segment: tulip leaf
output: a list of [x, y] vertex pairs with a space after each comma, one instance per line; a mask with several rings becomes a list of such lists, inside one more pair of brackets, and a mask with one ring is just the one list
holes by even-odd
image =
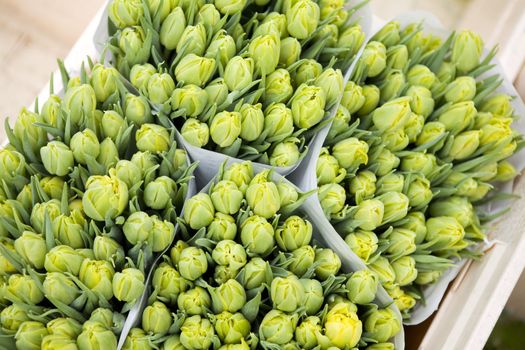
[[242, 313], [249, 322], [251, 323], [255, 321], [259, 312], [259, 307], [261, 303], [261, 294], [259, 291], [252, 299], [245, 303], [241, 310]]

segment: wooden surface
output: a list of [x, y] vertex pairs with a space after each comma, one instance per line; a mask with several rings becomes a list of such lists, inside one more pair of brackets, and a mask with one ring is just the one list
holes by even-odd
[[51, 72], [57, 68], [56, 59], [65, 57], [92, 17], [104, 2], [104, 0], [0, 0], [0, 84], [1, 88], [0, 99], [0, 120], [2, 126], [4, 117], [13, 117], [17, 115], [21, 107], [30, 105], [35, 97], [49, 79]]

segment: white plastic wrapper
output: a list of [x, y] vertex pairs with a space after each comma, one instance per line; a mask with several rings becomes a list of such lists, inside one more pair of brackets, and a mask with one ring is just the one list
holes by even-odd
[[[410, 319], [404, 321], [404, 325], [416, 325], [421, 323], [431, 316], [437, 309], [446, 292], [449, 283], [454, 280], [467, 261], [463, 260], [458, 262], [445, 273], [438, 282], [425, 288], [424, 291], [425, 303], [418, 303], [413, 310]], [[495, 92], [505, 93], [517, 97], [511, 102], [516, 114], [519, 118], [513, 123], [513, 128], [521, 133], [525, 133], [525, 106], [511, 82], [506, 76], [498, 60], [494, 59], [491, 63], [496, 66], [478, 78], [480, 80], [496, 74], [505, 79], [503, 83]], [[416, 11], [406, 13], [391, 19], [400, 22], [402, 28], [411, 23], [422, 23], [424, 32], [440, 36], [445, 39], [451, 34], [450, 30], [445, 29], [436, 17], [428, 12]], [[308, 155], [308, 159], [303, 162], [303, 166], [289, 177], [304, 191], [309, 191], [317, 188], [316, 164], [323, 141], [315, 152]], [[490, 202], [482, 208], [492, 215], [505, 209], [511, 204], [511, 200]], [[510, 158], [511, 163], [521, 172], [525, 169], [525, 155], [522, 151]], [[316, 208], [317, 215], [328, 223], [328, 221], [324, 216], [317, 195], [313, 195], [308, 201], [309, 206]], [[332, 228], [332, 230], [322, 231], [332, 233], [326, 240], [331, 240], [339, 245], [345, 245], [344, 239]], [[348, 260], [354, 266], [365, 266], [350, 250]], [[386, 22], [376, 17], [372, 25], [374, 33], [383, 27]], [[512, 181], [497, 187], [501, 192], [512, 193], [513, 185]], [[490, 48], [484, 48], [484, 55], [488, 54]], [[490, 246], [492, 242], [486, 241], [485, 246]], [[328, 132], [327, 129], [323, 134], [325, 139]], [[491, 239], [489, 230], [488, 234]]]

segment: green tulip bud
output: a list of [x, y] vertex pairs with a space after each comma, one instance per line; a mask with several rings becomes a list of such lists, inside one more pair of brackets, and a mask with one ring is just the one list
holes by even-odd
[[143, 11], [142, 2], [138, 0], [133, 0], [129, 1], [123, 0], [116, 0], [111, 2], [108, 9], [108, 14], [110, 19], [117, 28], [123, 28], [140, 24], [140, 19], [143, 15]]
[[423, 128], [425, 124], [425, 118], [421, 115], [416, 114], [414, 113], [410, 113], [405, 126], [404, 128], [404, 132], [408, 138], [411, 143], [416, 142], [417, 139]]
[[499, 119], [493, 119], [481, 128], [481, 134], [479, 138], [479, 143], [483, 146], [488, 145], [492, 145], [495, 147], [497, 147], [504, 144], [509, 143], [512, 138], [512, 131], [511, 126]]
[[315, 60], [311, 59], [305, 59], [297, 68], [292, 76], [296, 86], [299, 86], [308, 82], [312, 81], [318, 77], [323, 71], [322, 65]]
[[216, 247], [212, 250], [212, 257], [215, 262], [219, 265], [224, 266], [229, 266], [236, 270], [238, 270], [246, 264], [247, 260], [246, 256], [246, 252], [243, 247], [239, 244], [231, 240], [224, 240], [217, 243]]
[[365, 330], [369, 335], [369, 337], [380, 342], [385, 342], [394, 336], [400, 331], [401, 327], [400, 321], [391, 309], [381, 309], [371, 313], [366, 319], [364, 326]]
[[259, 335], [261, 340], [280, 345], [288, 344], [293, 338], [297, 320], [295, 316], [288, 315], [278, 310], [270, 310], [264, 317], [259, 328]]
[[400, 97], [384, 104], [373, 112], [372, 117], [374, 125], [380, 132], [391, 131], [404, 127], [408, 117], [410, 116], [410, 103], [411, 99], [408, 97]]
[[214, 279], [216, 283], [221, 284], [231, 279], [234, 279], [239, 274], [239, 270], [232, 268], [234, 267], [228, 266], [216, 266], [214, 273]]
[[320, 202], [321, 206], [326, 214], [333, 215], [339, 213], [344, 208], [346, 200], [346, 193], [344, 187], [338, 184], [334, 183], [331, 183], [320, 186], [318, 190], [318, 198]]
[[401, 193], [397, 192], [388, 192], [376, 198], [383, 203], [384, 207], [384, 213], [383, 220], [382, 224], [397, 221], [403, 218], [407, 215], [409, 203], [409, 198], [405, 195]]
[[302, 47], [300, 43], [296, 38], [292, 37], [288, 37], [280, 40], [280, 50], [279, 63], [281, 66], [288, 67], [299, 60], [302, 51]]
[[365, 48], [360, 59], [362, 63], [367, 67], [367, 76], [371, 78], [375, 77], [382, 73], [386, 66], [386, 47], [381, 42], [375, 41], [370, 41], [365, 47]]
[[79, 322], [72, 318], [59, 317], [54, 319], [47, 323], [46, 327], [50, 335], [54, 335], [69, 338], [75, 339], [80, 334], [82, 330], [82, 326]]
[[180, 259], [180, 253], [186, 248], [190, 246], [182, 240], [178, 240], [173, 246], [170, 251], [170, 256], [172, 263], [173, 263], [175, 267], [176, 265]]
[[79, 296], [81, 291], [73, 281], [73, 280], [64, 274], [60, 272], [48, 272], [43, 283], [43, 291], [46, 297], [47, 298], [53, 301], [59, 301], [66, 304], [66, 305], [70, 304]]
[[262, 183], [256, 183], [249, 185], [246, 191], [246, 197], [247, 203], [254, 213], [256, 215], [262, 216], [264, 218], [268, 219], [274, 216], [280, 208], [280, 195], [274, 182], [264, 182]]
[[325, 148], [323, 148], [319, 157], [317, 161], [316, 169], [317, 181], [318, 185], [324, 185], [330, 183], [339, 183], [345, 178], [346, 174], [346, 170], [340, 167], [338, 162], [336, 158], [329, 154], [329, 151]]
[[283, 224], [275, 232], [275, 236], [277, 244], [283, 251], [293, 251], [310, 243], [312, 236], [312, 226], [310, 222], [305, 220], [298, 216], [294, 215], [287, 218]]
[[430, 215], [437, 217], [438, 216], [447, 216], [454, 217], [463, 227], [467, 227], [474, 223], [475, 212], [473, 207], [468, 199], [464, 197], [454, 196], [449, 197], [445, 198], [435, 201], [430, 205], [429, 210]]
[[153, 181], [149, 182], [146, 186], [144, 190], [144, 201], [147, 206], [153, 209], [160, 210], [166, 208], [170, 203], [174, 204], [175, 199], [177, 192], [177, 185], [175, 181], [169, 177], [165, 176], [160, 176]]
[[362, 334], [362, 323], [357, 316], [356, 312], [348, 311], [332, 313], [334, 309], [338, 308], [338, 306], [345, 303], [336, 304], [328, 314], [324, 325], [325, 335], [328, 339], [331, 345], [333, 345], [337, 348], [348, 348], [356, 346]]
[[223, 180], [228, 180], [233, 181], [244, 194], [246, 190], [253, 177], [253, 170], [252, 166], [250, 162], [244, 162], [242, 163], [236, 163], [229, 165], [229, 167], [225, 169], [223, 176]]
[[50, 141], [47, 145], [41, 148], [40, 153], [44, 166], [48, 172], [54, 175], [60, 176], [64, 176], [69, 173], [69, 169], [74, 166], [74, 162], [73, 153], [68, 146], [63, 143], [59, 141]]
[[174, 90], [170, 100], [171, 102], [172, 109], [175, 110], [183, 109], [186, 115], [190, 117], [196, 117], [202, 113], [208, 102], [208, 95], [206, 91], [195, 85], [190, 84], [183, 87]]
[[485, 101], [480, 108], [482, 112], [487, 112], [491, 113], [496, 116], [503, 117], [511, 117], [513, 112], [513, 108], [511, 104], [512, 97], [506, 94], [499, 93], [492, 96]]
[[402, 192], [404, 187], [404, 175], [397, 173], [390, 173], [381, 177], [380, 177], [377, 183], [377, 189], [376, 194], [379, 195], [389, 192]]
[[378, 239], [376, 235], [371, 231], [356, 230], [346, 236], [345, 241], [350, 248], [359, 258], [365, 262], [367, 262], [373, 254], [377, 251], [378, 247]]
[[243, 140], [250, 141], [255, 141], [259, 137], [263, 130], [264, 124], [264, 114], [261, 108], [261, 104], [252, 105], [248, 104], [243, 104], [240, 109], [239, 112], [241, 116], [241, 129], [240, 136]]
[[51, 222], [60, 215], [61, 211], [60, 206], [60, 202], [55, 199], [49, 200], [51, 201], [40, 203], [36, 203], [32, 210], [30, 218], [31, 225], [36, 232], [43, 232], [44, 228], [45, 219], [46, 211]]
[[315, 270], [316, 276], [323, 280], [327, 279], [331, 275], [336, 275], [341, 267], [341, 261], [337, 254], [333, 250], [326, 248], [322, 249], [318, 249], [316, 252], [315, 263], [318, 264]]
[[240, 135], [241, 132], [242, 118], [241, 114], [238, 112], [233, 112], [223, 111], [214, 116], [211, 122], [210, 127], [210, 134], [213, 141], [219, 146], [224, 148], [232, 145], [237, 139]]
[[71, 138], [70, 147], [76, 162], [82, 164], [86, 164], [86, 155], [87, 155], [96, 159], [100, 152], [100, 144], [95, 133], [89, 129], [85, 129], [84, 131], [78, 132]]
[[428, 178], [435, 170], [437, 166], [437, 162], [436, 158], [433, 154], [418, 152], [411, 152], [402, 159], [400, 167], [401, 170], [407, 172], [418, 172]]
[[116, 163], [117, 163], [119, 159], [119, 155], [117, 147], [114, 141], [110, 138], [107, 138], [100, 143], [100, 151], [99, 156], [97, 159], [97, 163], [104, 165], [108, 169], [113, 168]]
[[143, 329], [147, 332], [152, 332], [153, 334], [157, 334], [162, 335], [167, 333], [172, 323], [172, 317], [170, 311], [163, 302], [154, 301], [152, 305], [147, 306], [144, 310], [142, 316], [142, 325]]
[[300, 155], [299, 147], [294, 139], [286, 141], [277, 144], [271, 154], [270, 159], [270, 164], [274, 166], [282, 167], [286, 167], [291, 166], [297, 163], [299, 159]]
[[153, 221], [147, 213], [140, 211], [131, 214], [126, 220], [123, 226], [123, 231], [127, 241], [134, 245], [147, 241], [153, 228]]
[[199, 86], [203, 86], [211, 79], [216, 67], [215, 59], [209, 58], [201, 57], [191, 53], [183, 57], [175, 69], [175, 76], [178, 82], [183, 82], [186, 84], [191, 84]]
[[[5, 275], [17, 272], [17, 270], [9, 260], [2, 254], [0, 254], [0, 272], [1, 272]], [[8, 242], [4, 242], [6, 243], [3, 243], [4, 247], [10, 251], [15, 254], [16, 253], [14, 248], [12, 244]]]
[[124, 53], [122, 58], [130, 67], [137, 64], [142, 64], [148, 61], [150, 56], [151, 42], [144, 30], [141, 26], [125, 27], [120, 34], [119, 42], [118, 42], [120, 50]]
[[280, 48], [280, 41], [279, 37], [273, 34], [268, 34], [266, 35], [258, 36], [252, 39], [248, 47], [248, 53], [253, 60], [256, 68], [260, 71], [262, 75], [267, 75], [274, 71], [279, 62]]
[[264, 130], [267, 135], [266, 142], [281, 142], [292, 134], [294, 130], [293, 124], [294, 122], [292, 115], [292, 111], [283, 104], [279, 103], [270, 105], [265, 111]]
[[416, 262], [412, 257], [408, 256], [404, 256], [392, 262], [392, 268], [394, 269], [396, 277], [395, 282], [401, 286], [405, 286], [411, 284], [417, 277], [418, 271], [416, 268]]
[[184, 213], [184, 220], [189, 224], [192, 229], [197, 230], [203, 227], [207, 226], [212, 222], [214, 217], [215, 211], [212, 201], [209, 195], [204, 193], [199, 193], [188, 200], [185, 204]]
[[225, 102], [228, 96], [228, 86], [223, 78], [217, 78], [209, 83], [205, 88], [205, 90], [208, 96], [208, 103], [212, 104], [214, 103], [220, 105]]
[[96, 64], [92, 70], [91, 83], [93, 87], [97, 101], [101, 102], [105, 101], [118, 90], [117, 84], [119, 80], [119, 72], [115, 68], [111, 67], [105, 67], [100, 64]]
[[247, 337], [250, 332], [251, 328], [250, 322], [240, 313], [232, 314], [226, 311], [217, 315], [214, 327], [217, 334], [223, 343], [228, 344], [233, 344], [238, 343], [246, 337]]
[[60, 109], [61, 101], [60, 97], [55, 95], [51, 95], [43, 105], [40, 111], [40, 116], [45, 124], [50, 125], [56, 127], [58, 126], [58, 117]]
[[103, 115], [102, 122], [101, 127], [102, 125], [102, 132], [105, 137], [111, 139], [115, 141], [120, 133], [122, 133], [128, 126], [126, 121], [118, 112], [114, 111], [105, 111]]
[[341, 32], [338, 39], [337, 47], [348, 49], [348, 56], [351, 57], [355, 56], [364, 43], [365, 38], [365, 34], [362, 28], [359, 24], [355, 24], [357, 25], [350, 26]]
[[64, 181], [59, 177], [45, 177], [40, 180], [40, 185], [46, 194], [52, 198], [53, 199], [59, 199], [61, 198], [64, 185]]
[[454, 103], [462, 102], [471, 100], [475, 97], [476, 93], [476, 80], [469, 76], [463, 76], [457, 78], [453, 81], [447, 86], [446, 92], [444, 97], [447, 102]]
[[454, 160], [461, 160], [465, 159], [469, 157], [478, 149], [480, 142], [480, 138], [483, 132], [479, 130], [469, 130], [456, 135], [448, 153], [448, 157]]
[[[181, 35], [177, 44], [176, 51], [179, 53], [184, 53], [184, 55], [193, 54], [198, 56], [202, 56], [206, 50], [207, 42], [207, 35], [205, 27], [203, 24], [196, 24], [195, 26], [191, 25], [186, 26], [183, 31]], [[216, 45], [212, 42], [210, 45], [213, 51]], [[215, 58], [215, 55], [211, 56], [206, 56]]]
[[455, 64], [459, 72], [463, 73], [467, 73], [473, 70], [479, 65], [483, 47], [483, 41], [478, 35], [470, 31], [465, 30], [458, 33], [454, 40], [452, 47], [451, 61]]
[[291, 272], [298, 276], [303, 276], [311, 266], [314, 262], [315, 258], [315, 252], [311, 245], [306, 245], [291, 251], [292, 257], [292, 263], [287, 267]]
[[159, 297], [166, 299], [170, 305], [174, 305], [177, 301], [178, 296], [181, 292], [185, 291], [188, 286], [188, 282], [181, 277], [178, 271], [171, 266], [166, 263], [161, 263], [155, 270], [153, 274], [152, 284]]
[[293, 312], [302, 305], [305, 296], [303, 286], [297, 277], [292, 275], [285, 278], [277, 277], [272, 280], [270, 294], [271, 299], [273, 303], [273, 307], [276, 309], [287, 312]]
[[14, 337], [16, 341], [16, 348], [23, 350], [36, 350], [41, 349], [42, 339], [49, 334], [45, 326], [41, 322], [33, 321], [26, 321], [21, 323]]
[[287, 23], [287, 29], [290, 35], [300, 40], [308, 38], [317, 28], [320, 18], [320, 10], [318, 5], [314, 2], [310, 0], [298, 0], [291, 4], [290, 8], [285, 11]]
[[420, 212], [411, 212], [405, 217], [404, 221], [405, 221], [401, 228], [408, 229], [416, 234], [415, 243], [418, 244], [422, 243], [427, 233], [425, 217], [424, 213]]
[[229, 215], [218, 212], [216, 212], [213, 220], [207, 229], [207, 233], [209, 238], [217, 242], [224, 240], [232, 240], [235, 238], [237, 231], [237, 227], [234, 218]]
[[381, 135], [382, 142], [386, 148], [393, 152], [397, 152], [402, 150], [406, 148], [410, 142], [408, 135], [405, 133], [404, 129], [398, 129], [391, 131], [387, 131]]
[[477, 111], [472, 101], [467, 101], [463, 102], [459, 102], [445, 108], [440, 114], [438, 118], [438, 121], [444, 124], [447, 131], [451, 131], [453, 134], [457, 134], [466, 128], [473, 120], [476, 115]]
[[426, 66], [418, 64], [410, 68], [407, 74], [407, 80], [410, 85], [415, 86], [421, 86], [429, 89], [433, 86], [436, 81], [436, 77], [434, 73]]
[[392, 46], [387, 49], [387, 55], [386, 64], [388, 68], [395, 69], [404, 70], [408, 63], [409, 55], [408, 49], [406, 45], [400, 44], [402, 45], [398, 45]]
[[78, 275], [80, 270], [83, 258], [79, 252], [68, 246], [60, 245], [56, 246], [47, 252], [44, 262], [44, 266], [47, 272], [68, 272], [74, 275]]
[[21, 324], [25, 322], [30, 320], [28, 315], [26, 311], [18, 304], [11, 304], [3, 309], [0, 314], [0, 323], [2, 326], [3, 330], [11, 331], [15, 332], [19, 329]]
[[150, 14], [151, 14], [152, 18], [159, 17], [161, 23], [162, 22], [166, 19], [166, 18], [170, 12], [172, 7], [172, 1], [151, 0], [147, 0], [146, 2], [148, 6]]
[[13, 295], [17, 299], [24, 303], [31, 305], [35, 305], [39, 303], [44, 299], [44, 295], [38, 286], [37, 281], [34, 280], [33, 277], [26, 275], [14, 274], [9, 277], [7, 287], [7, 291]]
[[[420, 146], [426, 144], [433, 142], [437, 139], [441, 137], [446, 132], [446, 128], [444, 124], [436, 121], [437, 122], [429, 122], [424, 125], [416, 141], [416, 145]], [[439, 148], [438, 149], [442, 147], [444, 143], [444, 138], [443, 141], [439, 143], [433, 147]]]
[[124, 344], [122, 348], [124, 350], [149, 350], [153, 349], [150, 343], [149, 337], [143, 329], [137, 328], [132, 328], [127, 336]]
[[87, 259], [85, 259], [82, 263], [79, 274], [80, 281], [93, 291], [101, 294], [106, 300], [110, 300], [113, 295], [112, 284], [113, 277], [115, 273], [113, 268], [110, 262]]
[[400, 23], [396, 21], [391, 21], [385, 25], [373, 36], [372, 40], [379, 41], [383, 43], [387, 47], [399, 44], [400, 38]]
[[349, 278], [346, 284], [347, 294], [349, 300], [354, 303], [359, 304], [368, 304], [372, 302], [375, 298], [377, 292], [378, 286], [378, 279], [377, 275], [372, 272], [368, 270], [362, 270], [353, 273]]
[[335, 104], [343, 92], [343, 76], [340, 70], [334, 70], [333, 68], [329, 68], [324, 71], [317, 78], [314, 83], [314, 84], [322, 89], [326, 97], [326, 105], [328, 109]]
[[211, 299], [207, 291], [203, 288], [197, 286], [197, 287], [188, 290], [181, 293], [180, 294], [177, 299], [177, 304], [179, 309], [185, 312], [189, 315], [205, 315], [207, 311], [211, 306]]
[[129, 79], [133, 86], [134, 86], [140, 91], [146, 92], [147, 88], [148, 82], [152, 75], [158, 73], [155, 67], [148, 63], [143, 64], [138, 64], [133, 66], [130, 71], [130, 75]]
[[154, 73], [149, 79], [147, 85], [147, 95], [151, 102], [155, 104], [162, 104], [169, 100], [172, 94], [175, 89], [175, 84], [172, 77], [166, 73]]
[[394, 69], [391, 69], [387, 74], [380, 87], [381, 89], [381, 102], [386, 102], [396, 98], [400, 96], [406, 85], [406, 80], [403, 71]]
[[306, 279], [304, 278], [299, 280], [300, 284], [301, 284], [304, 291], [304, 295], [301, 306], [305, 308], [306, 315], [312, 315], [317, 314], [323, 305], [324, 301], [324, 295], [322, 283], [315, 279]]
[[350, 114], [346, 108], [340, 104], [338, 107], [332, 122], [327, 138], [332, 139], [342, 133], [346, 131], [349, 125], [351, 118]]
[[422, 86], [412, 86], [406, 91], [406, 96], [411, 97], [410, 106], [413, 112], [426, 118], [433, 112], [434, 108], [434, 100], [432, 97], [432, 93], [426, 88]]
[[[22, 204], [22, 206], [28, 210], [32, 207], [33, 200], [33, 196], [31, 186], [28, 184], [23, 187], [21, 191], [17, 194], [16, 200]], [[5, 195], [4, 196], [3, 190], [0, 190], [0, 201], [4, 201], [9, 198]], [[7, 235], [7, 231], [1, 227], [3, 225], [0, 225], [0, 236], [5, 236]], [[57, 177], [57, 179], [61, 179]]]
[[221, 19], [221, 15], [217, 9], [213, 4], [204, 4], [200, 9], [197, 15], [197, 23], [201, 23], [205, 26], [208, 31], [211, 29], [215, 30], [217, 25]]
[[213, 293], [211, 293], [212, 299], [213, 309], [215, 313], [219, 313], [224, 311], [228, 311], [234, 313], [238, 311], [245, 305], [246, 301], [246, 294], [244, 289], [242, 285], [234, 279], [231, 279], [223, 283], [213, 290]]
[[144, 281], [144, 273], [138, 269], [132, 268], [127, 268], [121, 271], [114, 274], [113, 281], [113, 293], [116, 299], [129, 303], [132, 303], [138, 300], [138, 299], [142, 294], [145, 288]]
[[214, 0], [214, 4], [217, 9], [224, 15], [233, 15], [242, 11], [246, 5], [246, 0], [236, 0], [232, 1], [220, 0]]
[[165, 341], [161, 348], [163, 350], [183, 350], [185, 349], [181, 342], [180, 341], [180, 336], [178, 335], [170, 335]]
[[128, 202], [128, 189], [126, 184], [115, 176], [115, 172], [110, 172], [110, 176], [102, 176], [96, 175], [89, 177], [86, 183], [86, 190], [83, 195], [82, 202], [85, 214], [92, 219], [98, 221], [104, 221], [106, 217], [115, 218], [122, 213], [127, 206]]
[[379, 226], [384, 222], [385, 212], [385, 207], [384, 203], [380, 199], [373, 199], [365, 200], [358, 204], [355, 214], [354, 212], [354, 219], [360, 228], [364, 230], [373, 230]]
[[180, 340], [185, 349], [208, 349], [212, 344], [212, 340], [215, 334], [213, 326], [209, 320], [198, 315], [196, 315], [185, 319], [185, 320], [181, 327]]
[[79, 349], [88, 349], [111, 348], [117, 348], [117, 340], [116, 335], [103, 324], [99, 322], [93, 321], [89, 321], [84, 324], [82, 332], [77, 339], [77, 345]]
[[432, 284], [438, 281], [444, 272], [440, 271], [418, 271], [418, 274], [415, 283], [421, 285], [425, 285]]
[[304, 349], [311, 349], [315, 348], [318, 344], [318, 334], [322, 334], [322, 324], [320, 319], [316, 316], [309, 316], [302, 321], [297, 327], [295, 331], [295, 339], [300, 346]]
[[384, 256], [380, 256], [367, 266], [374, 272], [378, 275], [379, 280], [383, 285], [387, 283], [394, 283], [395, 277], [395, 272], [392, 267], [387, 258], [383, 257]]
[[277, 36], [279, 38], [284, 38], [288, 36], [286, 19], [286, 15], [276, 12], [269, 12], [265, 17], [260, 24], [256, 27], [254, 32], [252, 36], [253, 38], [269, 34]]
[[441, 65], [436, 75], [439, 81], [445, 83], [449, 83], [453, 81], [456, 77], [456, 66], [455, 64], [450, 62], [444, 61]]
[[141, 96], [136, 96], [131, 94], [127, 94], [125, 99], [124, 108], [126, 120], [133, 123], [138, 126], [140, 126], [145, 123], [151, 123], [153, 120], [150, 107], [145, 97]]
[[389, 150], [384, 148], [369, 160], [371, 164], [375, 167], [371, 169], [379, 176], [384, 176], [388, 174], [400, 164], [400, 159], [396, 156]]
[[430, 181], [424, 177], [418, 176], [409, 183], [406, 194], [409, 200], [410, 207], [423, 207], [427, 205], [431, 200], [433, 196]]
[[292, 95], [294, 91], [291, 81], [290, 75], [288, 71], [284, 69], [277, 69], [271, 73], [266, 77], [266, 81], [265, 90], [264, 100], [266, 104], [279, 103], [286, 103]]
[[426, 241], [435, 243], [432, 248], [436, 250], [449, 249], [454, 249], [454, 246], [458, 244], [463, 238], [465, 233], [463, 227], [456, 218], [448, 216], [440, 216], [431, 218], [426, 221], [427, 232]]
[[29, 231], [24, 231], [14, 242], [14, 247], [16, 252], [22, 259], [33, 267], [37, 269], [41, 269], [44, 267], [44, 263], [47, 250], [45, 240], [43, 236]]
[[193, 281], [200, 277], [207, 271], [208, 267], [208, 263], [205, 252], [199, 248], [193, 247], [188, 247], [183, 249], [180, 255], [180, 259], [177, 263], [177, 267], [179, 272], [182, 277], [188, 280]]
[[172, 242], [175, 235], [175, 227], [171, 222], [167, 221], [159, 220], [155, 215], [153, 218], [153, 229], [150, 234], [148, 244], [150, 244], [152, 248], [153, 252], [161, 252], [170, 246]]
[[347, 170], [351, 170], [356, 169], [361, 165], [368, 163], [368, 153], [369, 147], [367, 143], [358, 139], [354, 137], [350, 137], [335, 144], [332, 148], [332, 154], [337, 160], [340, 165]]
[[408, 255], [412, 253], [416, 250], [416, 244], [415, 242], [416, 236], [415, 232], [402, 228], [394, 228], [391, 232], [388, 237], [389, 245], [386, 252], [396, 257]]
[[254, 68], [255, 64], [253, 58], [243, 58], [240, 56], [236, 56], [230, 59], [225, 68], [223, 78], [230, 91], [238, 91], [242, 90], [246, 88], [251, 84], [253, 80]]
[[206, 123], [202, 123], [198, 120], [193, 118], [188, 118], [182, 126], [181, 133], [185, 140], [192, 145], [199, 148], [204, 146], [208, 143], [209, 139], [209, 128]]
[[[66, 94], [62, 102], [62, 107], [70, 117], [72, 122], [78, 125], [92, 118], [96, 108], [96, 95], [92, 86], [88, 84], [83, 84], [67, 90]], [[16, 133], [16, 127], [15, 129], [15, 135]]]
[[494, 181], [501, 182], [505, 182], [509, 181], [513, 179], [517, 176], [518, 173], [516, 169], [513, 164], [512, 164], [508, 161], [505, 160], [498, 163], [497, 170], [497, 174], [495, 178], [494, 177]]
[[74, 248], [83, 248], [87, 245], [84, 241], [83, 234], [84, 228], [87, 223], [83, 215], [79, 210], [75, 210], [68, 216], [63, 214], [55, 218], [52, 222], [52, 229], [54, 237], [59, 241]]
[[122, 264], [124, 261], [125, 255], [123, 247], [116, 241], [108, 236], [96, 236], [93, 242], [93, 251], [94, 257], [98, 260], [103, 260], [112, 261], [118, 265]]
[[248, 253], [252, 253], [257, 255], [264, 256], [268, 255], [274, 247], [274, 231], [272, 225], [264, 217], [257, 215], [253, 215], [244, 221], [241, 225], [241, 239], [243, 246], [247, 249]]
[[[363, 116], [367, 115], [372, 112], [376, 109], [379, 103], [380, 95], [380, 91], [378, 87], [374, 85], [365, 85], [361, 87], [361, 93], [364, 98], [364, 102], [361, 106], [357, 111], [358, 116]], [[347, 102], [347, 105], [352, 106], [351, 108], [354, 109], [361, 104], [362, 99], [359, 95], [352, 97], [357, 99], [355, 100], [351, 100]], [[357, 85], [354, 84], [355, 91], [359, 91]], [[347, 89], [350, 83], [350, 81], [347, 85]], [[345, 95], [342, 96], [345, 98]]]
[[184, 12], [181, 7], [175, 7], [162, 23], [159, 34], [160, 38], [160, 43], [169, 50], [174, 50], [180, 42], [181, 38], [186, 27], [186, 20]]
[[363, 93], [363, 88], [355, 83], [353, 82], [348, 82], [345, 87], [344, 90], [341, 102], [341, 105], [351, 114], [355, 113], [363, 107], [365, 102], [365, 97]]
[[18, 152], [14, 151], [10, 149], [0, 149], [0, 164], [2, 167], [2, 171], [0, 174], [0, 179], [6, 180], [9, 183], [14, 181], [19, 176], [26, 176], [26, 164], [24, 156]]

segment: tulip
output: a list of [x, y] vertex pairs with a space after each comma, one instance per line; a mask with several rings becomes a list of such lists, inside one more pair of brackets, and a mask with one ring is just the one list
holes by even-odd
[[210, 134], [213, 141], [219, 146], [224, 148], [225, 147], [231, 146], [240, 135], [241, 131], [242, 119], [240, 112], [233, 112], [223, 111], [214, 116], [211, 122], [210, 127]]
[[314, 31], [317, 27], [320, 19], [320, 10], [318, 5], [314, 2], [310, 0], [298, 0], [288, 9], [285, 11], [287, 23], [287, 29], [290, 35], [300, 40], [308, 38]]
[[215, 60], [210, 58], [201, 57], [191, 53], [183, 57], [175, 69], [175, 76], [178, 82], [183, 82], [186, 84], [191, 84], [203, 87], [211, 78], [215, 70], [216, 66]]
[[371, 256], [377, 251], [378, 247], [378, 238], [372, 231], [356, 230], [356, 231], [347, 235], [345, 239], [346, 243], [350, 248], [359, 258], [365, 262], [368, 262]]
[[223, 76], [224, 80], [230, 91], [240, 91], [245, 89], [252, 83], [255, 65], [253, 58], [243, 58], [240, 56], [236, 56], [230, 59], [225, 68]]
[[210, 348], [214, 334], [214, 330], [213, 326], [209, 320], [198, 315], [196, 315], [185, 319], [185, 320], [181, 327], [180, 332], [180, 343], [187, 349], [206, 349]]
[[451, 60], [456, 66], [459, 72], [466, 73], [470, 72], [479, 65], [483, 47], [483, 41], [478, 35], [470, 31], [465, 30], [459, 33], [453, 40]]
[[248, 252], [262, 256], [268, 255], [274, 247], [274, 230], [271, 224], [262, 216], [254, 215], [245, 220], [241, 225], [241, 241]]
[[196, 147], [203, 147], [208, 143], [209, 139], [209, 128], [207, 124], [203, 123], [198, 120], [194, 118], [188, 118], [182, 126], [181, 133], [185, 140], [190, 144]]
[[193, 281], [200, 277], [207, 271], [208, 265], [207, 259], [205, 253], [201, 249], [194, 247], [189, 247], [182, 250], [179, 260], [177, 264], [178, 270], [182, 277], [188, 280]]

